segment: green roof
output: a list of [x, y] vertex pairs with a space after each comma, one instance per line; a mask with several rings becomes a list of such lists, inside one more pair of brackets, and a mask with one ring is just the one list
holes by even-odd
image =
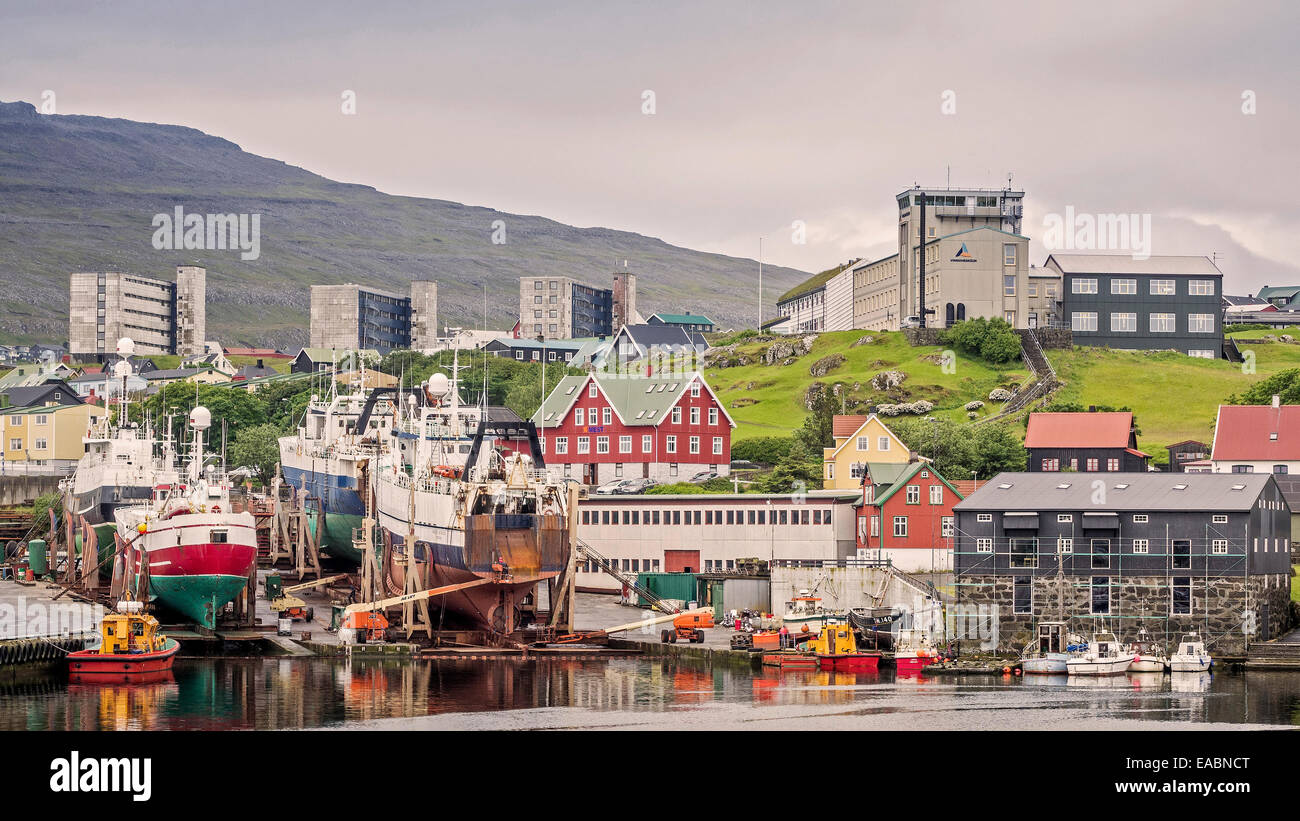
[[655, 313], [653, 316], [668, 324], [703, 324], [714, 325], [714, 322], [704, 315]]
[[1300, 286], [1279, 286], [1267, 287], [1261, 287], [1255, 298], [1267, 300], [1275, 296], [1282, 296], [1289, 299], [1300, 292]]
[[[903, 469], [893, 480], [891, 485], [884, 492], [877, 496], [873, 496], [872, 505], [882, 505], [900, 489], [904, 487], [909, 480], [923, 469], [928, 469], [947, 487], [955, 494], [958, 500], [964, 499], [963, 495], [934, 468], [931, 462], [918, 461], [900, 465]], [[873, 464], [869, 466], [874, 479], [875, 473], [874, 468], [886, 466]]]
[[778, 298], [778, 304], [817, 290], [822, 287], [833, 278], [851, 265], [853, 263], [846, 263], [815, 275], [790, 289]]
[[[538, 426], [555, 425], [561, 421], [574, 403], [586, 396], [585, 387], [589, 379], [594, 379], [623, 422], [629, 425], [641, 425], [658, 424], [696, 378], [706, 390], [710, 390], [700, 374], [679, 375], [668, 377], [631, 377], [615, 375], [603, 378], [598, 374], [564, 376], [531, 419]], [[734, 422], [719, 401], [723, 414], [734, 427]]]
[[78, 407], [96, 407], [92, 405], [80, 404], [71, 404], [67, 405], [33, 406], [0, 409], [0, 415], [21, 415], [44, 414], [50, 414], [64, 409]]

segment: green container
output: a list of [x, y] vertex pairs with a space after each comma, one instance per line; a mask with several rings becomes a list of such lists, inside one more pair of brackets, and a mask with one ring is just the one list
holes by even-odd
[[[696, 574], [690, 573], [638, 573], [638, 585], [662, 598], [690, 601], [696, 598]], [[650, 602], [641, 597], [638, 603], [642, 606], [649, 606]]]
[[43, 540], [31, 540], [28, 544], [28, 559], [29, 565], [36, 577], [41, 577], [46, 575], [48, 571], [48, 554], [47, 543]]

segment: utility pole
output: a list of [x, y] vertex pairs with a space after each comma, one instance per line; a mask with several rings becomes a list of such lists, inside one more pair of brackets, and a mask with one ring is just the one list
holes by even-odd
[[762, 245], [763, 239], [760, 235], [759, 240], [758, 291], [758, 322], [756, 330], [761, 332], [762, 322]]

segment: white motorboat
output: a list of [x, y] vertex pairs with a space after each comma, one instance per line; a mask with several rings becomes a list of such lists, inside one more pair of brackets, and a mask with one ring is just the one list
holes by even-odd
[[1140, 626], [1134, 643], [1129, 645], [1128, 650], [1134, 654], [1134, 659], [1128, 670], [1132, 673], [1139, 673], [1164, 672], [1169, 664], [1164, 648], [1150, 635], [1144, 626]]
[[782, 622], [791, 635], [806, 634], [819, 634], [823, 626], [830, 622], [843, 620], [843, 614], [832, 612], [822, 607], [820, 598], [814, 596], [807, 589], [799, 591], [799, 595], [786, 602], [786, 608]]
[[1024, 674], [1062, 674], [1068, 672], [1067, 663], [1070, 657], [1067, 647], [1066, 622], [1039, 622], [1036, 640], [1026, 647], [1021, 659], [1021, 669]]
[[1094, 633], [1086, 648], [1080, 655], [1072, 657], [1067, 661], [1067, 670], [1069, 675], [1115, 675], [1127, 672], [1135, 656], [1123, 647], [1112, 632]]
[[1178, 649], [1169, 659], [1170, 670], [1174, 673], [1196, 673], [1209, 671], [1212, 664], [1212, 659], [1206, 650], [1204, 643], [1196, 632], [1185, 635], [1179, 644]]

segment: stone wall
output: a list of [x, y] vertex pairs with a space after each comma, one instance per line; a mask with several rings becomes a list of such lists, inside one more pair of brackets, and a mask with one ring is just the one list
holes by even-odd
[[64, 477], [57, 475], [10, 475], [0, 477], [0, 506], [28, 506], [40, 496], [57, 490], [60, 480]]
[[[1212, 655], [1244, 654], [1248, 640], [1260, 641], [1264, 636], [1275, 639], [1291, 627], [1289, 576], [1279, 574], [1248, 577], [1192, 578], [1192, 615], [1170, 616], [1170, 578], [1160, 576], [1117, 578], [1111, 588], [1110, 616], [1093, 616], [1090, 611], [1091, 592], [1087, 578], [1043, 576], [1033, 578], [1033, 614], [1014, 614], [1014, 577], [1001, 575], [963, 575], [958, 582], [958, 612], [974, 611], [998, 613], [998, 649], [1002, 652], [1019, 652], [1033, 637], [1034, 622], [1041, 620], [1066, 620], [1072, 631], [1082, 635], [1105, 628], [1117, 634], [1121, 641], [1134, 641], [1140, 623], [1158, 640], [1173, 646], [1186, 632], [1201, 632]], [[1243, 631], [1243, 615], [1248, 603], [1256, 621], [1256, 634], [1248, 637]], [[964, 650], [974, 650], [979, 641], [961, 641]], [[1260, 623], [1267, 603], [1268, 625]]]
[[[1071, 349], [1074, 344], [1071, 330], [1060, 328], [1037, 328], [1035, 333], [1042, 348], [1047, 349]], [[936, 346], [940, 345], [939, 335], [943, 329], [927, 327], [923, 329], [917, 328], [906, 328], [901, 331], [911, 346]], [[1023, 334], [1025, 330], [1021, 329], [1017, 332]]]

